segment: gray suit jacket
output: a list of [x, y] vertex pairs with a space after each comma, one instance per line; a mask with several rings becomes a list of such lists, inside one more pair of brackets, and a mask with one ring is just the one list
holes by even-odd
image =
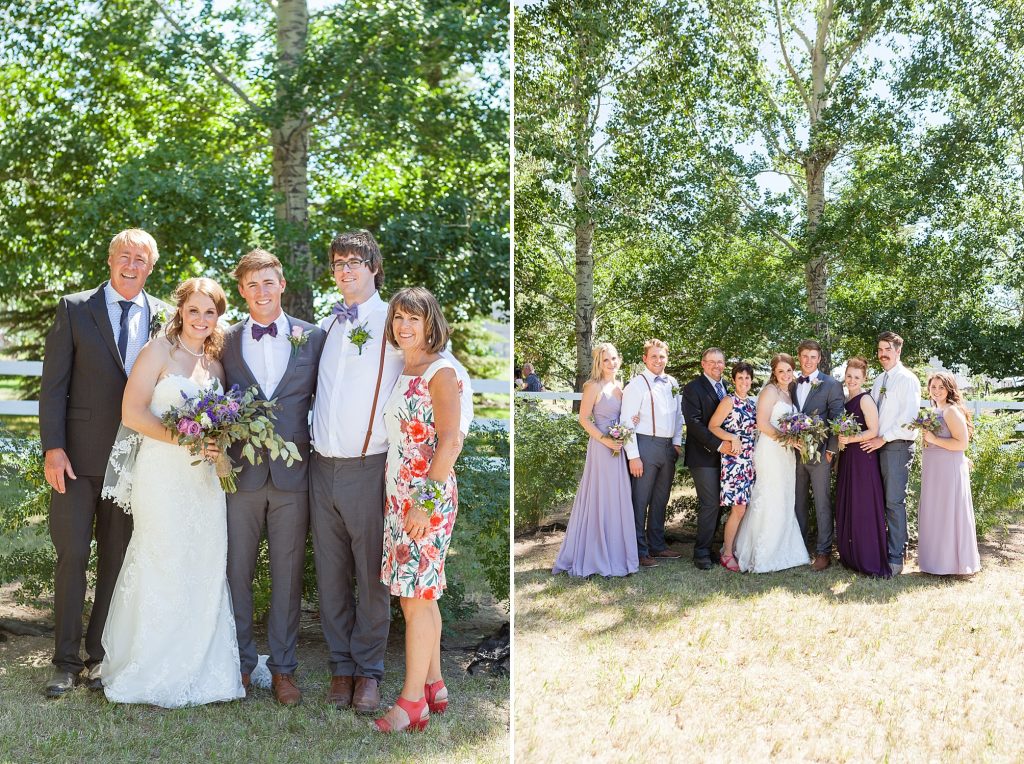
[[[236, 444], [229, 452], [234, 464], [243, 466], [237, 477], [238, 490], [256, 490], [264, 485], [269, 476], [276, 488], [285, 491], [308, 491], [308, 467], [310, 456], [310, 433], [308, 418], [317, 381], [319, 359], [326, 336], [325, 332], [317, 326], [287, 315], [290, 326], [300, 326], [304, 332], [311, 332], [308, 341], [297, 350], [290, 353], [288, 365], [274, 393], [275, 430], [284, 440], [294, 442], [303, 460], [288, 468], [283, 460], [271, 460], [265, 448], [260, 452], [264, 462], [254, 466], [241, 456], [241, 444]], [[243, 359], [241, 339], [247, 321], [242, 320], [227, 329], [222, 359], [228, 387], [237, 384], [244, 389], [257, 384], [255, 377]], [[263, 390], [259, 390], [259, 399], [268, 400]]]
[[[845, 399], [842, 384], [829, 375], [819, 372], [821, 383], [810, 390], [800, 411], [812, 415], [816, 415], [824, 419], [829, 423], [843, 414]], [[831, 434], [823, 446], [823, 450], [827, 450], [834, 453], [838, 453], [838, 437]], [[798, 399], [796, 390], [797, 386], [794, 381], [790, 387], [790, 392], [793, 403], [797, 404]]]
[[[39, 425], [43, 451], [63, 447], [77, 475], [103, 476], [121, 417], [121, 404], [127, 376], [117, 348], [104, 297], [106, 282], [98, 288], [64, 296], [60, 299], [54, 321], [46, 337], [39, 408]], [[150, 326], [162, 310], [170, 317], [174, 309], [144, 292], [148, 305]]]

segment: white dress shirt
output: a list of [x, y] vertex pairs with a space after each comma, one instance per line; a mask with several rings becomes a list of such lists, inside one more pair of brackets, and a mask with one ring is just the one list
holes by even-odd
[[[317, 389], [313, 418], [313, 446], [317, 453], [330, 458], [352, 458], [361, 456], [378, 376], [381, 343], [386, 343], [384, 332], [388, 305], [375, 292], [368, 300], [358, 306], [358, 318], [355, 323], [347, 320], [337, 322], [333, 314], [322, 319], [321, 327], [328, 335], [320, 358]], [[389, 449], [383, 417], [383, 408], [404, 367], [404, 353], [389, 344], [385, 350], [383, 370], [377, 404], [373, 417], [372, 434], [366, 450], [367, 455], [383, 453]], [[453, 363], [458, 379], [462, 383], [460, 429], [463, 434], [468, 433], [472, 418], [472, 388], [467, 371], [449, 351], [441, 351], [441, 355]], [[349, 336], [353, 329], [361, 325], [371, 335], [360, 351]]]
[[[914, 440], [916, 435], [915, 431], [904, 426], [916, 418], [920, 407], [921, 397], [921, 385], [917, 377], [901, 363], [897, 363], [892, 369], [879, 375], [872, 384], [871, 397], [879, 407], [879, 435], [887, 442], [895, 440]], [[883, 383], [886, 389], [884, 397], [880, 396]]]
[[268, 399], [272, 398], [287, 368], [292, 350], [288, 337], [290, 330], [289, 322], [283, 311], [273, 323], [277, 326], [277, 337], [265, 334], [258, 341], [253, 338], [252, 325], [267, 326], [254, 321], [250, 315], [243, 327], [241, 348], [243, 359], [255, 378], [262, 392]]
[[[145, 297], [145, 292], [141, 292], [131, 301], [134, 305], [129, 309], [128, 328], [128, 338], [124, 366], [126, 372], [130, 374], [133, 365], [141, 350], [148, 340], [148, 303]], [[116, 346], [120, 338], [120, 326], [122, 311], [119, 301], [126, 300], [108, 282], [104, 288], [105, 301], [114, 336]]]
[[[683, 422], [678, 382], [669, 375], [661, 375], [667, 381], [655, 381], [655, 375], [645, 368], [643, 372], [628, 383], [624, 389], [620, 414], [620, 422], [626, 426], [633, 428], [635, 434], [650, 435], [660, 437], [671, 437], [674, 445], [681, 445]], [[625, 444], [624, 449], [628, 458], [639, 458], [639, 451], [635, 437]], [[640, 417], [639, 422], [634, 426], [633, 419], [638, 413]], [[653, 400], [654, 418], [652, 421], [652, 402]]]
[[797, 404], [799, 410], [802, 410], [807, 397], [813, 386], [813, 383], [821, 372], [816, 370], [809, 375], [807, 375], [810, 380], [798, 383], [796, 388]]

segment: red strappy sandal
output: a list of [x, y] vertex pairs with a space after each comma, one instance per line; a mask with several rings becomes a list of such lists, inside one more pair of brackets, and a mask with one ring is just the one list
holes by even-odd
[[431, 714], [441, 714], [446, 711], [448, 704], [447, 693], [444, 698], [438, 700], [436, 696], [439, 691], [447, 689], [442, 679], [430, 684], [425, 684], [424, 688], [425, 696]]
[[388, 733], [406, 731], [421, 731], [426, 729], [430, 718], [426, 699], [422, 698], [418, 701], [410, 701], [399, 695], [395, 705], [401, 708], [406, 714], [409, 720], [407, 725], [400, 727], [393, 727], [385, 715], [373, 721], [379, 732]]
[[720, 563], [723, 567], [732, 572], [741, 572], [738, 563], [733, 555], [721, 554]]

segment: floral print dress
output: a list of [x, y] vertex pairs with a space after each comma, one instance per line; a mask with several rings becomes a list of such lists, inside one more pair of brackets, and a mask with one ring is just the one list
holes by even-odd
[[435, 373], [444, 368], [455, 369], [449, 360], [439, 358], [420, 375], [400, 375], [384, 408], [384, 419], [389, 441], [386, 469], [386, 489], [381, 582], [388, 587], [392, 595], [437, 600], [446, 586], [444, 565], [457, 512], [457, 488], [454, 470], [450, 471], [444, 486], [442, 506], [429, 517], [430, 532], [422, 541], [412, 541], [403, 529], [405, 517], [413, 505], [412, 479], [426, 477], [438, 441], [428, 384]]
[[737, 456], [723, 454], [721, 460], [720, 487], [720, 503], [725, 506], [744, 505], [749, 503], [751, 492], [755, 477], [753, 459], [756, 431], [756, 405], [752, 399], [739, 397], [731, 393], [733, 408], [722, 424], [722, 428], [730, 433], [739, 435], [743, 451]]

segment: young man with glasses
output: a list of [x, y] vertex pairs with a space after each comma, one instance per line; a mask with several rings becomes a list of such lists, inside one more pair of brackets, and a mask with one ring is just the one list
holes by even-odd
[[[383, 407], [404, 367], [403, 353], [385, 342], [384, 335], [387, 305], [377, 291], [383, 284], [382, 257], [377, 243], [367, 230], [341, 234], [330, 244], [330, 267], [342, 297], [320, 325], [327, 334], [320, 360], [313, 418], [313, 449], [311, 469], [311, 520], [323, 634], [328, 646], [332, 679], [326, 700], [340, 708], [352, 707], [359, 713], [375, 713], [380, 703], [379, 684], [383, 677], [384, 657], [390, 622], [390, 593], [380, 579], [384, 526], [385, 471], [388, 442], [383, 420]], [[442, 354], [454, 362], [463, 389], [460, 431], [465, 435], [472, 419], [472, 391], [466, 370], [446, 350]]]

